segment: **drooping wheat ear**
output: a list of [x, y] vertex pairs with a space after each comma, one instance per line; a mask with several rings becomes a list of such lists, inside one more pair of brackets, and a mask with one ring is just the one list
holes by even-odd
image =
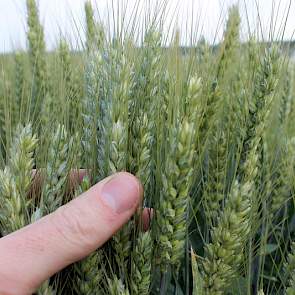
[[233, 187], [225, 206], [224, 210], [220, 215], [217, 226], [213, 228], [211, 233], [212, 241], [205, 246], [205, 258], [203, 264], [203, 271], [205, 294], [212, 295], [219, 295], [224, 294], [225, 289], [238, 274], [238, 271], [243, 258], [244, 243], [249, 233], [250, 225], [250, 210], [251, 210], [249, 194], [252, 188], [247, 185], [240, 185], [236, 182]]
[[115, 276], [111, 281], [108, 277], [108, 294], [113, 295], [130, 295], [130, 293], [125, 287], [121, 280], [120, 280]]
[[131, 278], [131, 284], [132, 294], [137, 295], [148, 295], [149, 293], [151, 281], [151, 265], [152, 243], [151, 236], [149, 232], [144, 233], [139, 233], [139, 234], [135, 242], [135, 248], [132, 253]]
[[41, 206], [43, 214], [45, 215], [52, 212], [62, 205], [63, 199], [63, 195], [65, 191], [66, 180], [69, 172], [70, 157], [70, 153], [73, 145], [73, 138], [68, 136], [67, 132], [63, 125], [58, 125], [55, 133], [53, 133], [48, 151], [47, 160], [44, 183], [41, 201]]
[[288, 260], [285, 269], [286, 267], [286, 274], [289, 278], [288, 287], [286, 291], [286, 294], [289, 295], [294, 295], [295, 293], [295, 244], [293, 241], [291, 245], [291, 250], [288, 256]]
[[46, 61], [45, 52], [45, 48], [44, 33], [42, 25], [40, 24], [38, 10], [35, 0], [26, 0], [27, 8], [27, 15], [28, 31], [27, 35], [29, 46], [29, 51], [33, 76], [33, 95], [31, 105], [32, 111], [35, 116], [39, 116], [39, 112], [41, 107], [42, 101], [45, 97], [47, 93], [48, 89], [48, 77]]
[[222, 45], [221, 53], [219, 59], [217, 70], [217, 80], [222, 79], [227, 69], [236, 55], [238, 47], [240, 43], [240, 24], [241, 20], [238, 6], [234, 4], [229, 10], [229, 15], [224, 35], [224, 39]]
[[82, 108], [83, 130], [82, 142], [85, 167], [89, 168], [87, 169], [96, 168], [93, 159], [97, 159], [97, 133], [98, 123], [97, 118], [99, 101], [100, 97], [100, 81], [99, 79], [103, 60], [100, 52], [96, 51], [90, 51], [87, 57], [85, 75], [85, 92], [84, 96], [82, 100]]
[[0, 171], [0, 179], [1, 203], [0, 207], [1, 211], [0, 217], [2, 228], [2, 234], [7, 234], [21, 228], [30, 222], [29, 213], [31, 205], [31, 201], [26, 197], [29, 190], [32, 178], [32, 171], [34, 162], [33, 157], [33, 153], [37, 143], [36, 137], [32, 134], [32, 130], [30, 125], [23, 127], [20, 124], [16, 129], [16, 134], [9, 153], [9, 159], [8, 164], [3, 171]]
[[[241, 178], [250, 178], [254, 179], [257, 175], [259, 167], [259, 155], [261, 151], [262, 140], [270, 110], [278, 80], [277, 73], [278, 75], [278, 54], [276, 48], [267, 50], [266, 49], [263, 59], [255, 76], [253, 94], [249, 102], [249, 112], [247, 118], [246, 134], [243, 140], [240, 163], [240, 169], [239, 173]], [[248, 163], [246, 165], [246, 158]], [[251, 157], [252, 161], [249, 161]]]

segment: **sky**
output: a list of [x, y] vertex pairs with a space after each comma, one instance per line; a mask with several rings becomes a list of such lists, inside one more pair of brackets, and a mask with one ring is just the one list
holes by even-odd
[[[283, 34], [286, 41], [292, 39], [295, 31], [295, 0], [178, 0], [164, 0], [167, 2], [165, 16], [164, 34], [169, 35], [172, 27], [179, 29], [184, 45], [191, 41], [191, 32], [194, 31], [194, 41], [203, 35], [207, 41], [213, 43], [219, 42], [222, 38], [226, 20], [228, 7], [234, 4], [239, 4], [242, 21], [242, 37], [245, 41], [251, 32], [265, 40], [269, 39], [274, 35], [276, 39], [281, 39]], [[44, 26], [47, 49], [51, 50], [56, 47], [61, 36], [67, 39], [73, 48], [79, 47], [85, 39], [84, 10], [84, 0], [37, 0], [41, 22]], [[12, 50], [26, 48], [26, 9], [25, 0], [0, 0], [0, 52], [8, 52]], [[120, 11], [123, 11], [122, 7], [126, 8], [125, 21], [127, 26], [128, 20], [133, 19], [132, 15], [135, 7], [139, 8], [137, 15], [139, 20], [143, 19], [149, 6], [153, 11], [160, 11], [159, 2], [163, 3], [163, 0], [91, 0], [95, 10], [95, 16], [104, 23], [106, 27], [112, 27], [113, 20], [117, 21], [117, 16], [113, 17], [112, 11], [117, 11], [117, 6], [121, 5]], [[275, 33], [270, 35], [270, 31]]]

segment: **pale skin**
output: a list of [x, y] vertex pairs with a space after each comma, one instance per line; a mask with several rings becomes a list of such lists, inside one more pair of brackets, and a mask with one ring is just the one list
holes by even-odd
[[[139, 207], [142, 199], [143, 189], [137, 178], [126, 172], [121, 172], [105, 179], [95, 185], [81, 195], [60, 208], [51, 214], [44, 217], [38, 221], [0, 239], [0, 295], [14, 295], [31, 294], [48, 278], [65, 267], [85, 257], [100, 247], [111, 237], [129, 220]], [[145, 229], [149, 221], [149, 213], [146, 209], [143, 214], [143, 222]]]

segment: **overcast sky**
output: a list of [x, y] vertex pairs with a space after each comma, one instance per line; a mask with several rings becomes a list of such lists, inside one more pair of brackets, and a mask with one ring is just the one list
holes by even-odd
[[[164, 33], [168, 33], [168, 27], [172, 20], [173, 24], [178, 23], [177, 27], [180, 29], [183, 41], [188, 40], [187, 35], [193, 25], [198, 36], [204, 35], [207, 40], [211, 42], [218, 42], [222, 36], [227, 8], [234, 3], [239, 3], [242, 19], [242, 35], [245, 40], [248, 35], [250, 26], [250, 31], [262, 34], [264, 39], [268, 38], [270, 31], [274, 31], [273, 26], [276, 30], [275, 35], [280, 38], [284, 27], [284, 39], [289, 39], [293, 38], [295, 27], [295, 0], [180, 0], [167, 0], [166, 28]], [[45, 36], [48, 49], [53, 49], [56, 45], [60, 35], [62, 35], [70, 41], [73, 47], [77, 47], [84, 39], [84, 4], [85, 0], [38, 0], [38, 5], [40, 9], [40, 17], [45, 29]], [[0, 52], [9, 51], [13, 49], [17, 49], [26, 48], [26, 15], [25, 0], [0, 0]], [[96, 11], [96, 17], [101, 19], [105, 24], [111, 18], [110, 15], [112, 3], [128, 3], [127, 8], [126, 19], [128, 20], [134, 10], [135, 4], [140, 2], [140, 9], [146, 9], [148, 2], [154, 7], [157, 2], [162, 0], [91, 0]], [[286, 18], [289, 6], [289, 16], [286, 23]]]

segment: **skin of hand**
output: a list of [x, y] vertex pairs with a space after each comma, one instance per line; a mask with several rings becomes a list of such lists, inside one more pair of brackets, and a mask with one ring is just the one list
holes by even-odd
[[[48, 278], [65, 267], [85, 257], [101, 246], [121, 228], [134, 214], [141, 203], [143, 192], [142, 186], [136, 177], [126, 172], [121, 172], [107, 178], [98, 183], [78, 197], [61, 207], [51, 214], [44, 217], [36, 222], [25, 227], [0, 239], [0, 295], [14, 295], [31, 294]], [[143, 217], [143, 223], [147, 219]]]

